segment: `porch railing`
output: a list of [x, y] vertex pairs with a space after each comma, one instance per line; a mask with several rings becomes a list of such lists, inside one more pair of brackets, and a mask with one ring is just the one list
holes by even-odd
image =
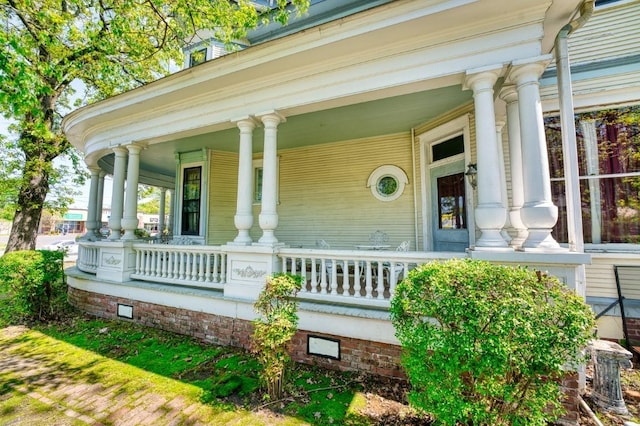
[[303, 276], [303, 286], [298, 295], [301, 299], [340, 303], [341, 304], [374, 306], [386, 308], [394, 294], [398, 282], [404, 278], [410, 270], [421, 264], [431, 260], [464, 257], [463, 253], [400, 252], [396, 251], [367, 251], [345, 250], [293, 249], [280, 249], [282, 272]]
[[[387, 308], [399, 281], [418, 265], [431, 260], [442, 260], [454, 257], [465, 257], [465, 253], [377, 251], [287, 248], [279, 248], [280, 269], [286, 273], [301, 275], [305, 282], [299, 294], [299, 299], [342, 305], [377, 307], [383, 309]], [[133, 243], [134, 267], [130, 279], [222, 290], [227, 281], [227, 255], [221, 246], [177, 245]], [[81, 242], [77, 265], [81, 271], [95, 274], [98, 269], [101, 248], [110, 248], [110, 244], [103, 242]]]
[[96, 273], [98, 267], [99, 253], [99, 246], [92, 243], [86, 242], [82, 242], [79, 246], [78, 251], [78, 255], [76, 265], [81, 271], [89, 273]]
[[153, 245], [152, 244], [134, 244], [135, 260], [135, 268], [130, 278], [142, 280], [210, 288], [222, 289], [226, 279], [226, 254], [217, 246], [154, 245]]

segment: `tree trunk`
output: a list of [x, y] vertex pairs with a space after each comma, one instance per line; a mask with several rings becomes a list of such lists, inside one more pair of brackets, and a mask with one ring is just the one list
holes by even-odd
[[27, 155], [23, 172], [23, 178], [17, 202], [17, 207], [5, 253], [21, 250], [34, 250], [36, 246], [36, 240], [45, 199], [49, 189], [49, 173], [48, 171], [51, 167], [51, 160], [42, 154], [34, 158]]

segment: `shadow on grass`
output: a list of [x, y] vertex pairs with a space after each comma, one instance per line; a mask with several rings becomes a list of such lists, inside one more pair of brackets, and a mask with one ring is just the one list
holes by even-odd
[[[404, 422], [384, 421], [359, 412], [367, 404], [362, 392], [368, 390], [387, 392], [387, 396], [393, 398], [394, 392], [380, 388], [380, 382], [373, 383], [371, 378], [354, 373], [338, 372], [296, 364], [291, 370], [286, 396], [280, 401], [268, 401], [263, 399], [259, 381], [260, 367], [254, 358], [244, 351], [238, 349], [205, 344], [191, 338], [124, 322], [82, 318], [75, 318], [68, 322], [36, 327], [42, 334], [97, 354], [200, 389], [199, 400], [217, 410], [234, 411], [238, 409], [296, 417], [308, 423], [317, 425], [328, 424], [429, 424], [423, 421], [416, 423], [405, 417]], [[47, 383], [53, 387], [69, 380], [97, 383], [105, 378], [100, 372], [99, 360], [87, 362], [77, 360], [67, 362], [54, 354], [43, 355], [38, 349], [38, 342], [26, 342], [24, 337], [14, 339], [15, 345], [28, 343], [23, 349], [26, 358], [36, 360], [48, 368], [29, 377], [28, 381], [32, 385]], [[119, 392], [136, 392], [123, 385]], [[386, 382], [385, 387], [397, 386], [397, 381]], [[107, 387], [116, 383], [101, 383]]]

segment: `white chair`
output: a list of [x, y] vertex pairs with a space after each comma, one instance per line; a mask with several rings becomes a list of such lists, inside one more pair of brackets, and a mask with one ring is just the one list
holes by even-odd
[[[397, 263], [393, 263], [393, 269], [391, 263], [386, 263], [385, 267], [389, 284], [397, 284], [400, 277], [404, 272], [404, 263], [395, 262]], [[397, 252], [408, 252], [410, 247], [410, 241], [406, 240], [401, 242], [396, 249]]]
[[[328, 260], [325, 260], [325, 270], [327, 282], [331, 282], [332, 270], [332, 262], [330, 259], [326, 259]], [[317, 240], [316, 241], [316, 247], [317, 247], [324, 250], [328, 250], [331, 248], [330, 244], [323, 239], [319, 239]]]
[[324, 239], [320, 239], [316, 240], [316, 246], [321, 249], [330, 249], [330, 244], [325, 241]]
[[374, 245], [381, 245], [387, 242], [388, 242], [389, 238], [388, 236], [385, 232], [378, 230], [377, 229], [374, 233], [370, 234], [369, 239]]

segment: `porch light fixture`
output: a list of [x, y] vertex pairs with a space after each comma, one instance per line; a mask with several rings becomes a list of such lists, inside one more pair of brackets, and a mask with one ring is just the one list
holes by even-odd
[[469, 184], [473, 187], [471, 188], [476, 189], [477, 185], [477, 166], [475, 163], [471, 163], [467, 165], [467, 171], [463, 174], [467, 177]]

